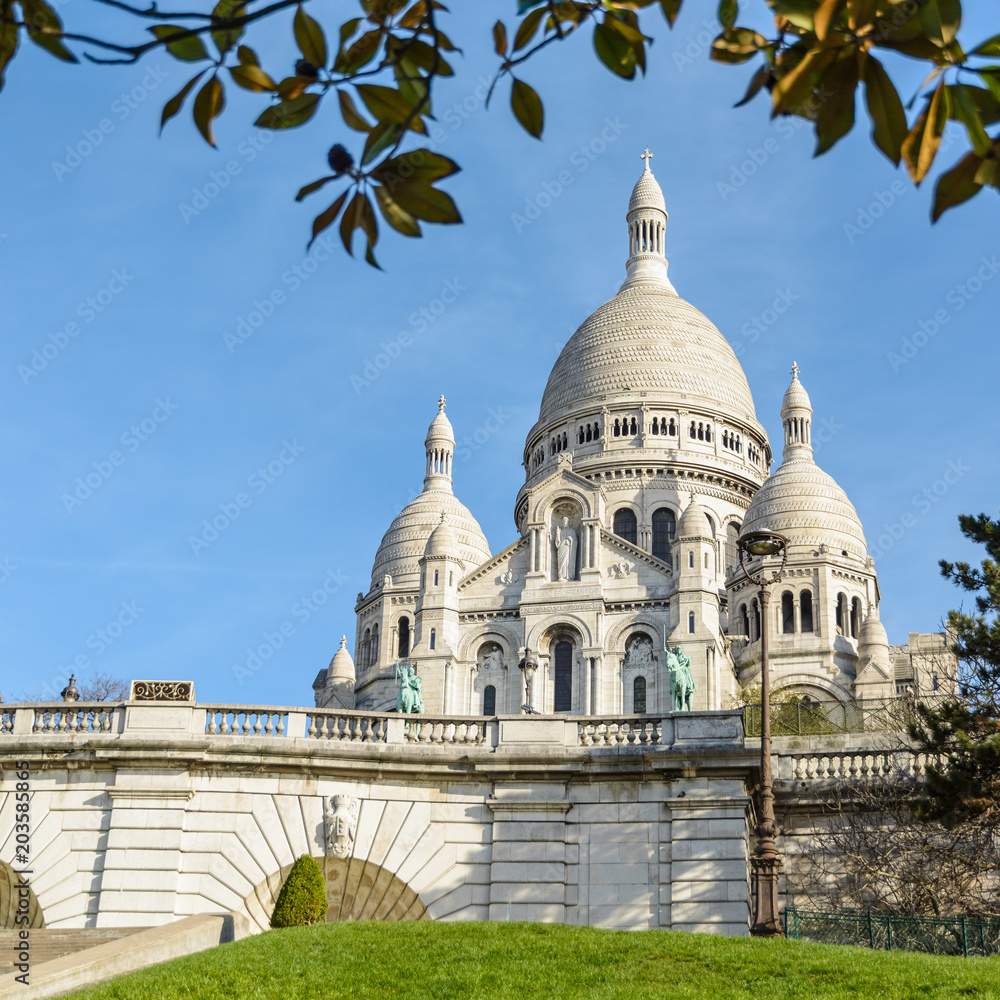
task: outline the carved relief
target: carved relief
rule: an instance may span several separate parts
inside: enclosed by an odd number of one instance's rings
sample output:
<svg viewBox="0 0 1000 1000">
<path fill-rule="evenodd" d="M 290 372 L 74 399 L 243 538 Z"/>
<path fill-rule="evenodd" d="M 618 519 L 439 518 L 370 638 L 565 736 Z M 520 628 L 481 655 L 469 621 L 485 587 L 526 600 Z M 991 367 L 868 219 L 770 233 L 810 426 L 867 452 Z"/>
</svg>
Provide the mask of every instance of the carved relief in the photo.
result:
<svg viewBox="0 0 1000 1000">
<path fill-rule="evenodd" d="M 497 672 L 504 670 L 503 655 L 500 646 L 496 643 L 486 643 L 480 648 L 477 659 L 478 670 L 481 672 Z"/>
<path fill-rule="evenodd" d="M 620 562 L 611 565 L 608 569 L 608 576 L 613 579 L 626 579 L 631 575 L 632 567 L 628 562 Z"/>
<path fill-rule="evenodd" d="M 194 691 L 193 682 L 145 681 L 132 681 L 130 696 L 131 701 L 194 701 Z"/>
<path fill-rule="evenodd" d="M 518 581 L 518 574 L 509 565 L 507 570 L 500 574 L 496 581 L 497 585 L 509 585 Z"/>
<path fill-rule="evenodd" d="M 347 858 L 352 852 L 357 829 L 359 806 L 358 799 L 346 794 L 333 795 L 328 808 L 326 819 L 326 840 L 328 853 L 338 858 Z"/>
</svg>

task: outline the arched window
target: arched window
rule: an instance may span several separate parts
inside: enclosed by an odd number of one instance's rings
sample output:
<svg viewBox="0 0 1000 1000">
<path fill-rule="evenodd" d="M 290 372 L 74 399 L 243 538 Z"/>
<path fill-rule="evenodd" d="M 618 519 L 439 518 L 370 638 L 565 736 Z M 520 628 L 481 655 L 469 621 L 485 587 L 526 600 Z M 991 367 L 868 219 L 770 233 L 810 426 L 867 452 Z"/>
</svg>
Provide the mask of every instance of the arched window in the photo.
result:
<svg viewBox="0 0 1000 1000">
<path fill-rule="evenodd" d="M 739 565 L 739 559 L 737 542 L 739 529 L 735 523 L 730 523 L 727 527 L 726 532 L 725 553 L 726 575 L 731 575 Z"/>
<path fill-rule="evenodd" d="M 408 617 L 404 616 L 399 620 L 398 631 L 398 655 L 401 659 L 409 657 L 410 641 L 410 625 Z"/>
<path fill-rule="evenodd" d="M 585 434 L 583 426 L 581 425 L 578 432 L 578 443 L 580 444 L 584 443 L 585 439 Z"/>
<path fill-rule="evenodd" d="M 631 423 L 630 430 L 632 435 L 636 435 L 638 432 L 637 422 L 635 417 L 631 417 Z"/>
<path fill-rule="evenodd" d="M 671 546 L 676 532 L 676 518 L 674 512 L 668 508 L 659 508 L 652 514 L 652 555 L 669 563 L 671 558 Z"/>
<path fill-rule="evenodd" d="M 781 609 L 782 633 L 787 634 L 794 633 L 794 612 L 793 597 L 791 593 L 786 591 L 781 598 Z"/>
<path fill-rule="evenodd" d="M 379 660 L 379 632 L 378 625 L 374 624 L 372 632 L 371 657 L 370 664 L 377 664 Z"/>
<path fill-rule="evenodd" d="M 814 631 L 813 616 L 813 605 L 812 592 L 809 590 L 803 590 L 800 594 L 800 609 L 801 631 L 805 633 Z"/>
<path fill-rule="evenodd" d="M 483 698 L 483 715 L 488 716 L 494 716 L 496 713 L 496 689 L 494 685 L 487 685 L 484 691 Z"/>
<path fill-rule="evenodd" d="M 652 421 L 651 430 L 651 434 L 659 436 L 659 424 L 658 419 L 654 417 Z"/>
<path fill-rule="evenodd" d="M 712 441 L 711 425 L 706 423 L 705 439 L 708 443 Z"/>
<path fill-rule="evenodd" d="M 751 601 L 752 617 L 752 627 L 751 638 L 754 642 L 760 638 L 761 630 L 761 619 L 759 606 L 756 597 Z"/>
<path fill-rule="evenodd" d="M 750 639 L 750 623 L 748 610 L 746 604 L 740 606 L 740 621 L 743 635 Z"/>
<path fill-rule="evenodd" d="M 672 417 L 669 422 L 668 429 L 668 436 L 676 436 L 676 428 L 675 423 Z"/>
<path fill-rule="evenodd" d="M 689 428 L 689 437 L 693 439 L 696 437 L 696 425 L 694 421 L 692 421 Z"/>
<path fill-rule="evenodd" d="M 637 519 L 635 513 L 628 507 L 622 508 L 615 512 L 613 523 L 613 530 L 616 535 L 634 544 L 637 542 Z"/>
<path fill-rule="evenodd" d="M 599 423 L 594 423 L 594 439 L 596 440 L 600 438 L 601 434 L 600 427 Z"/>
<path fill-rule="evenodd" d="M 361 668 L 364 669 L 370 665 L 371 630 L 366 628 L 362 642 Z"/>
<path fill-rule="evenodd" d="M 430 635 L 429 648 L 433 651 L 436 647 L 436 630 L 432 628 L 430 631 Z"/>
<path fill-rule="evenodd" d="M 859 638 L 862 618 L 862 604 L 860 598 L 856 597 L 852 601 L 851 618 L 851 635 L 855 638 Z"/>
<path fill-rule="evenodd" d="M 691 611 L 688 616 L 688 630 L 690 634 L 695 634 L 695 614 Z"/>
<path fill-rule="evenodd" d="M 553 712 L 558 713 L 570 712 L 572 708 L 572 665 L 573 645 L 567 641 L 560 641 L 555 648 L 555 672 L 554 701 Z"/>
<path fill-rule="evenodd" d="M 645 714 L 647 710 L 646 705 L 646 679 L 642 676 L 636 676 L 633 682 L 633 713 L 638 714 Z"/>
<path fill-rule="evenodd" d="M 434 572 L 434 587 L 438 586 L 439 580 L 439 573 L 436 569 Z"/>
<path fill-rule="evenodd" d="M 847 599 L 845 593 L 840 593 L 837 598 L 836 613 L 836 626 L 839 634 L 844 636 L 848 635 L 849 626 L 847 606 Z"/>
<path fill-rule="evenodd" d="M 703 425 L 700 421 L 698 424 L 697 436 L 699 440 L 704 440 L 704 429 Z"/>
</svg>

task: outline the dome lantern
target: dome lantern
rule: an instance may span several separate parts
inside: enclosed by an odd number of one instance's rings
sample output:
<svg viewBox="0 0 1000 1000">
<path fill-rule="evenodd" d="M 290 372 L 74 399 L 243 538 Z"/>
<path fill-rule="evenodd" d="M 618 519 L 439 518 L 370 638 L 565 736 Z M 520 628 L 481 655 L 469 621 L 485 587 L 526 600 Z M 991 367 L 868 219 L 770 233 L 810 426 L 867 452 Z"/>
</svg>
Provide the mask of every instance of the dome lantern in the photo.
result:
<svg viewBox="0 0 1000 1000">
<path fill-rule="evenodd" d="M 634 283 L 651 281 L 668 285 L 665 251 L 665 230 L 668 216 L 662 191 L 650 168 L 650 161 L 654 155 L 647 148 L 641 156 L 645 164 L 644 169 L 632 192 L 627 213 L 629 236 L 629 256 L 627 262 L 627 276 L 623 287 L 627 287 Z"/>
<path fill-rule="evenodd" d="M 452 478 L 452 465 L 455 443 L 453 428 L 445 413 L 446 400 L 442 393 L 438 401 L 439 411 L 431 423 L 425 440 L 426 456 L 426 469 L 424 483 L 424 490 L 443 490 L 449 493 L 453 493 Z"/>
<path fill-rule="evenodd" d="M 791 370 L 792 380 L 782 399 L 781 415 L 784 428 L 784 443 L 783 460 L 798 458 L 811 460 L 813 451 L 811 443 L 811 422 L 812 410 L 810 398 L 799 380 L 797 364 L 793 362 Z"/>
</svg>

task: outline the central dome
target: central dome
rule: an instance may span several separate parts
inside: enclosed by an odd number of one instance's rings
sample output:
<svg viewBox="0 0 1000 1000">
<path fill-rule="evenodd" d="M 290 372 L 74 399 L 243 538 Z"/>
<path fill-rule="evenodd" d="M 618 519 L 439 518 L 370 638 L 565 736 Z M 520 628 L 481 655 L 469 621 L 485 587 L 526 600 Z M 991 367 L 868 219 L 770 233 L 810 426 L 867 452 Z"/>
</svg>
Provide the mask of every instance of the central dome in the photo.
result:
<svg viewBox="0 0 1000 1000">
<path fill-rule="evenodd" d="M 754 423 L 756 419 L 752 395 L 741 366 L 728 342 L 706 316 L 676 293 L 668 281 L 627 283 L 618 294 L 592 314 L 578 329 L 564 347 L 551 372 L 541 402 L 539 422 L 543 424 L 583 405 L 632 394 L 678 405 L 693 402 L 719 410 L 723 414 Z"/>
</svg>

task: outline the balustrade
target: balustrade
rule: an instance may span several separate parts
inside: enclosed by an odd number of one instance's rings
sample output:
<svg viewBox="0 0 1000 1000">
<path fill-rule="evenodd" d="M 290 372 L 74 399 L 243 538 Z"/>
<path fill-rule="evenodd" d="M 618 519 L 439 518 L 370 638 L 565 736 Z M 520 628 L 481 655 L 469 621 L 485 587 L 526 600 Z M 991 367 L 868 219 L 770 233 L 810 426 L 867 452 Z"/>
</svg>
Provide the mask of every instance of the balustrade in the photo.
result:
<svg viewBox="0 0 1000 1000">
<path fill-rule="evenodd" d="M 623 744 L 648 746 L 660 745 L 663 733 L 661 719 L 641 717 L 602 718 L 578 719 L 579 745 L 584 746 L 617 746 Z"/>
</svg>

